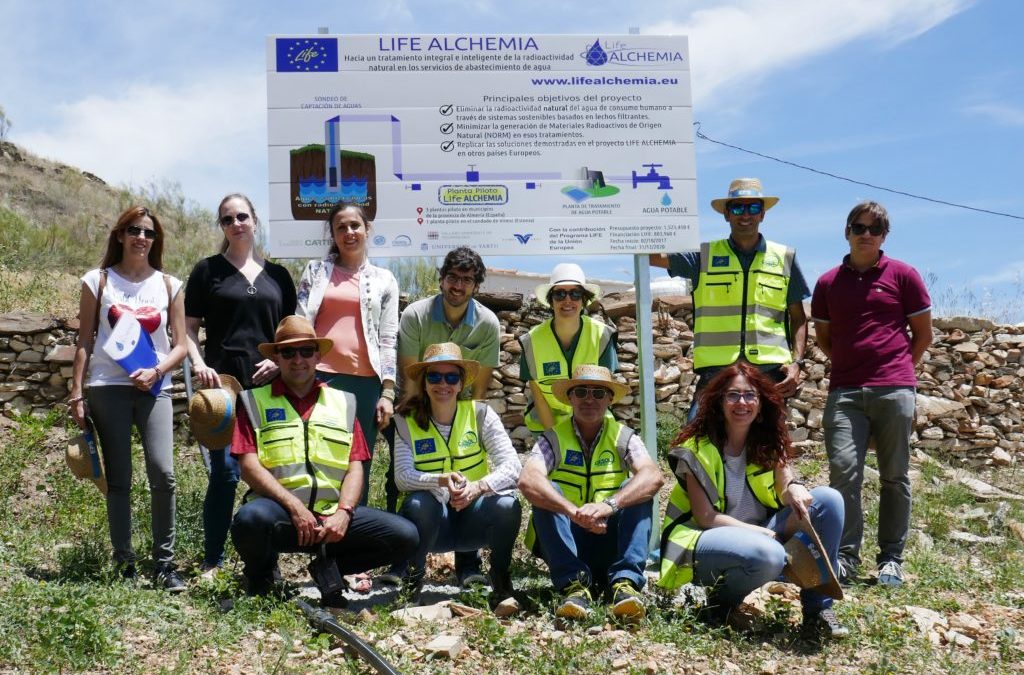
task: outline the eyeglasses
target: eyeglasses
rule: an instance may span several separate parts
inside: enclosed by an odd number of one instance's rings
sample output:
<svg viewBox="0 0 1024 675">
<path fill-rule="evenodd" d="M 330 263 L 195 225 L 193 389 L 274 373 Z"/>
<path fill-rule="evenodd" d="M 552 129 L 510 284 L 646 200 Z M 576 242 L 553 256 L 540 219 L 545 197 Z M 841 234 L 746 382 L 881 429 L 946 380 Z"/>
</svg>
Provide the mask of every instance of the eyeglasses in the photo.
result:
<svg viewBox="0 0 1024 675">
<path fill-rule="evenodd" d="M 447 372 L 443 373 L 439 372 L 426 372 L 426 381 L 430 384 L 435 385 L 440 384 L 442 380 L 449 385 L 457 385 L 462 379 L 461 373 L 457 372 Z"/>
<path fill-rule="evenodd" d="M 850 225 L 850 232 L 855 235 L 859 236 L 864 234 L 865 232 L 869 232 L 873 236 L 880 236 L 885 233 L 884 225 L 875 223 L 869 226 L 859 223 L 854 223 Z"/>
<path fill-rule="evenodd" d="M 241 212 L 234 215 L 225 215 L 220 218 L 219 222 L 222 227 L 228 227 L 236 220 L 241 223 L 246 223 L 251 216 L 245 212 Z"/>
<path fill-rule="evenodd" d="M 276 351 L 279 356 L 285 360 L 291 360 L 298 354 L 307 359 L 312 358 L 317 353 L 318 349 L 316 346 L 303 346 L 301 347 L 285 347 L 277 349 Z"/>
<path fill-rule="evenodd" d="M 727 206 L 728 213 L 735 216 L 740 216 L 746 213 L 753 215 L 757 215 L 762 213 L 764 206 L 762 202 L 755 202 L 751 203 L 729 203 Z"/>
<path fill-rule="evenodd" d="M 551 298 L 556 301 L 564 301 L 567 297 L 572 299 L 574 301 L 579 301 L 583 299 L 584 295 L 583 291 L 579 289 L 573 289 L 569 290 L 561 289 L 558 289 L 551 291 Z"/>
<path fill-rule="evenodd" d="M 449 273 L 444 276 L 444 280 L 450 285 L 473 286 L 476 282 L 475 277 L 458 275 L 453 273 Z"/>
<path fill-rule="evenodd" d="M 759 397 L 756 391 L 728 391 L 725 395 L 725 399 L 728 403 L 735 404 L 741 401 L 750 404 L 757 402 Z"/>
<path fill-rule="evenodd" d="M 612 392 L 602 387 L 593 387 L 577 386 L 570 390 L 569 394 L 579 400 L 585 400 L 589 394 L 594 400 L 600 401 Z"/>
<path fill-rule="evenodd" d="M 144 228 L 134 225 L 129 225 L 125 228 L 125 232 L 129 235 L 135 237 L 143 237 L 148 240 L 155 240 L 157 234 L 155 229 Z"/>
</svg>

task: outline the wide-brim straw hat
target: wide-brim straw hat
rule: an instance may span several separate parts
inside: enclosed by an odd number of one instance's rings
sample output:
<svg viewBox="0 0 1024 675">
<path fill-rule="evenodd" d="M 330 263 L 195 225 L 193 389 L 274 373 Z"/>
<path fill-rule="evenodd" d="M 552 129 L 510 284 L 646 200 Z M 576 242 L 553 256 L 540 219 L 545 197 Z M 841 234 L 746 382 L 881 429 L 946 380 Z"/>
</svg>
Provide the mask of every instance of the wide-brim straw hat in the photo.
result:
<svg viewBox="0 0 1024 675">
<path fill-rule="evenodd" d="M 730 183 L 727 197 L 711 200 L 712 209 L 724 215 L 726 203 L 736 199 L 759 199 L 763 201 L 765 211 L 771 208 L 779 201 L 779 197 L 765 195 L 759 178 L 737 178 Z"/>
<path fill-rule="evenodd" d="M 66 462 L 72 473 L 76 478 L 90 480 L 94 483 L 102 494 L 106 495 L 108 490 L 101 453 L 97 458 L 97 466 L 94 466 L 88 443 L 82 433 L 78 433 L 68 440 L 65 456 Z M 98 468 L 98 477 L 95 473 Z"/>
<path fill-rule="evenodd" d="M 191 431 L 197 441 L 208 449 L 219 450 L 230 445 L 235 425 L 237 396 L 242 390 L 242 386 L 237 379 L 230 375 L 220 374 L 221 387 L 201 390 L 196 392 L 189 401 L 188 409 Z"/>
<path fill-rule="evenodd" d="M 821 540 L 809 521 L 803 520 L 794 534 L 784 545 L 787 561 L 783 569 L 784 576 L 803 589 L 812 589 L 837 600 L 843 599 L 843 592 Z"/>
<path fill-rule="evenodd" d="M 553 383 L 552 392 L 556 399 L 567 405 L 571 405 L 567 392 L 574 387 L 579 385 L 590 386 L 604 386 L 612 391 L 612 404 L 617 402 L 631 390 L 629 386 L 614 380 L 610 371 L 606 367 L 584 363 L 576 368 L 571 379 L 559 380 Z"/>
<path fill-rule="evenodd" d="M 331 350 L 333 343 L 332 339 L 318 337 L 310 321 L 296 315 L 290 315 L 281 320 L 275 332 L 274 342 L 259 344 L 257 348 L 260 354 L 266 358 L 271 359 L 278 348 L 289 344 L 316 341 L 319 352 L 322 356 Z"/>
<path fill-rule="evenodd" d="M 422 360 L 407 366 L 404 371 L 406 376 L 413 380 L 418 380 L 422 372 L 431 365 L 446 364 L 458 366 L 463 372 L 462 384 L 464 388 L 472 384 L 475 380 L 480 368 L 479 362 L 471 359 L 464 359 L 461 348 L 455 343 L 448 342 L 429 345 L 426 349 Z"/>
<path fill-rule="evenodd" d="M 541 305 L 549 307 L 547 296 L 550 289 L 556 286 L 572 284 L 580 286 L 596 297 L 602 292 L 597 284 L 587 284 L 584 272 L 578 264 L 572 263 L 558 263 L 551 274 L 549 283 L 538 285 L 535 290 L 536 299 Z"/>
</svg>

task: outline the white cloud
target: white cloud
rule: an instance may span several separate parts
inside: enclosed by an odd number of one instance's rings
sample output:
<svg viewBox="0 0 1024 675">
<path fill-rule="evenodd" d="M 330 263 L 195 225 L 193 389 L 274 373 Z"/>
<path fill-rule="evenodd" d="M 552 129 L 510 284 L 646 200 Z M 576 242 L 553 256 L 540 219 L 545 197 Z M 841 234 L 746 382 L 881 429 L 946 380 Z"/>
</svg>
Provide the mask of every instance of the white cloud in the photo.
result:
<svg viewBox="0 0 1024 675">
<path fill-rule="evenodd" d="M 782 1 L 742 0 L 729 6 L 696 10 L 686 22 L 665 21 L 646 26 L 643 32 L 657 34 L 684 34 L 689 36 L 695 102 L 706 107 L 715 103 L 729 84 L 742 82 L 745 88 L 764 81 L 774 73 L 857 40 L 870 38 L 896 43 L 913 38 L 969 7 L 976 0 L 857 0 L 790 0 Z"/>
<path fill-rule="evenodd" d="M 994 103 L 966 106 L 963 111 L 968 114 L 987 118 L 998 124 L 1005 126 L 1020 127 L 1024 127 L 1024 109 L 1007 105 Z"/>
<path fill-rule="evenodd" d="M 1024 287 L 1024 260 L 1018 260 L 1004 266 L 988 274 L 977 277 L 971 282 L 978 286 L 993 286 L 1001 284 L 1014 284 L 1019 289 Z"/>
</svg>

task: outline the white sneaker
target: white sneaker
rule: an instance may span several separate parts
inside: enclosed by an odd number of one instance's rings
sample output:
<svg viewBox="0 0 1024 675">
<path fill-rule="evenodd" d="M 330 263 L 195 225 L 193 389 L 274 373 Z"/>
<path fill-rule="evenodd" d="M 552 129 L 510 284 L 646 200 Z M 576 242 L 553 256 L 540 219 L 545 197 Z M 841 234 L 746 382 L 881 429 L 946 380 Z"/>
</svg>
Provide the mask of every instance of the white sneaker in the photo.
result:
<svg viewBox="0 0 1024 675">
<path fill-rule="evenodd" d="M 904 582 L 904 574 L 900 563 L 890 560 L 880 564 L 878 570 L 879 571 L 878 582 L 880 585 L 894 587 L 902 586 Z"/>
</svg>

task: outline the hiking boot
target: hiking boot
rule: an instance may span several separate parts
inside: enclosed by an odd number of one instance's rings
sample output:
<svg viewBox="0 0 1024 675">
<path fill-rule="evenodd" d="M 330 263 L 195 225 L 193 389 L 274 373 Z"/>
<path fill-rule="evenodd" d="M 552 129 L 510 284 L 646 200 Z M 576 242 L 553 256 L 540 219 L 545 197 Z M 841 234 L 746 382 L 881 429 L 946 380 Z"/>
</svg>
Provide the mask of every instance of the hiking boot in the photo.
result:
<svg viewBox="0 0 1024 675">
<path fill-rule="evenodd" d="M 186 584 L 184 580 L 172 565 L 157 566 L 154 577 L 156 585 L 169 592 L 176 593 L 186 591 Z"/>
<path fill-rule="evenodd" d="M 581 581 L 575 580 L 562 589 L 563 601 L 555 611 L 556 617 L 568 619 L 584 619 L 589 616 L 592 599 L 589 588 Z"/>
<path fill-rule="evenodd" d="M 849 635 L 850 630 L 840 622 L 831 608 L 826 608 L 816 612 L 804 614 L 801 632 L 808 637 L 818 636 L 833 639 L 840 639 Z"/>
<path fill-rule="evenodd" d="M 904 582 L 904 575 L 901 564 L 897 561 L 889 560 L 880 564 L 878 568 L 878 581 L 879 585 L 894 587 L 902 586 Z"/>
<path fill-rule="evenodd" d="M 612 588 L 613 592 L 611 606 L 613 615 L 622 620 L 630 622 L 638 622 L 646 616 L 646 610 L 640 592 L 632 582 L 626 579 L 621 579 L 614 582 Z"/>
<path fill-rule="evenodd" d="M 335 591 L 321 596 L 321 607 L 328 608 L 342 609 L 347 608 L 349 603 L 348 599 L 344 596 L 342 591 Z"/>
</svg>

